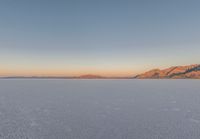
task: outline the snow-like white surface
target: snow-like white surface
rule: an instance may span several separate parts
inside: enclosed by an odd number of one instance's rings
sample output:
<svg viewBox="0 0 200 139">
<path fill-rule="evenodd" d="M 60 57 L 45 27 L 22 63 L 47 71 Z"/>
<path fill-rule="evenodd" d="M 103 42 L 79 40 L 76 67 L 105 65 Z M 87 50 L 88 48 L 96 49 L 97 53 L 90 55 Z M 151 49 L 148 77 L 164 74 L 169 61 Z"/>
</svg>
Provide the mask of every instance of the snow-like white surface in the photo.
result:
<svg viewBox="0 0 200 139">
<path fill-rule="evenodd" d="M 0 139 L 200 139 L 200 80 L 32 80 L 23 80 L 0 80 Z"/>
</svg>

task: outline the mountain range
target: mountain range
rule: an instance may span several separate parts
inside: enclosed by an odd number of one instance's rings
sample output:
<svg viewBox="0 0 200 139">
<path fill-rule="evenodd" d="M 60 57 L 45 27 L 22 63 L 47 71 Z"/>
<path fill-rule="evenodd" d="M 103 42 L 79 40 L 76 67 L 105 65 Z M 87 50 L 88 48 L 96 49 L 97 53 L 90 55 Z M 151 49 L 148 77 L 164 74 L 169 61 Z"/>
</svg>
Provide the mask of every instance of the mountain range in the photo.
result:
<svg viewBox="0 0 200 139">
<path fill-rule="evenodd" d="M 194 64 L 196 65 L 180 66 L 175 66 L 165 69 L 162 70 L 158 69 L 154 69 L 149 71 L 142 74 L 140 74 L 134 77 L 134 78 L 141 79 L 189 79 L 187 78 L 192 79 L 200 79 L 200 64 Z"/>
</svg>

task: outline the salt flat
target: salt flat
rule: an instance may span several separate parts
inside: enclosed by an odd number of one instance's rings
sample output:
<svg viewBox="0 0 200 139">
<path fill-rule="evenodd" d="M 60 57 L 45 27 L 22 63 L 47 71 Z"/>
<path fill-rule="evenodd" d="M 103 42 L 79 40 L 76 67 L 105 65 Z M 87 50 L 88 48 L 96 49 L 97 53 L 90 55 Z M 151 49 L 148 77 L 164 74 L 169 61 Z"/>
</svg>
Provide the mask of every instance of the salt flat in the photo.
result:
<svg viewBox="0 0 200 139">
<path fill-rule="evenodd" d="M 200 135 L 200 80 L 54 80 L 16 79 L 2 80 L 0 82 L 0 139 L 199 139 Z"/>
</svg>

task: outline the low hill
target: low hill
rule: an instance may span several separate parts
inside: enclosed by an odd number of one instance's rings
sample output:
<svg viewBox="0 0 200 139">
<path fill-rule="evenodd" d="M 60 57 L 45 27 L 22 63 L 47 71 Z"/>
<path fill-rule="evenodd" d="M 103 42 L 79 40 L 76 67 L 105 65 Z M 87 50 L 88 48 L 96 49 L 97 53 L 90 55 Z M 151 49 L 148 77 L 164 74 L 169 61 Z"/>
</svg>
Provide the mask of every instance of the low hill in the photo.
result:
<svg viewBox="0 0 200 139">
<path fill-rule="evenodd" d="M 82 75 L 77 78 L 86 79 L 94 79 L 105 78 L 105 77 L 98 75 L 86 74 L 88 75 Z"/>
</svg>

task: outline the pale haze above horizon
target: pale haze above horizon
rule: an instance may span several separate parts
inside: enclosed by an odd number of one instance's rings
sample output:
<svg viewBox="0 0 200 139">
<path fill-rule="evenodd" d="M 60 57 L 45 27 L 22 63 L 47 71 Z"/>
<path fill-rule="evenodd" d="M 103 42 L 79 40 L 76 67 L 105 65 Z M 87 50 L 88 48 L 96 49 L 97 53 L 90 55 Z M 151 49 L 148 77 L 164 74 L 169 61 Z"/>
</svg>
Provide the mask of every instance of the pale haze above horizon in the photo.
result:
<svg viewBox="0 0 200 139">
<path fill-rule="evenodd" d="M 94 74 L 108 76 L 131 76 L 153 68 L 166 68 L 172 66 L 181 65 L 200 64 L 200 1 L 196 0 L 101 0 L 0 0 L 0 7 L 0 76 L 15 76 L 19 75 L 26 76 L 70 76 L 86 74 Z"/>
</svg>

